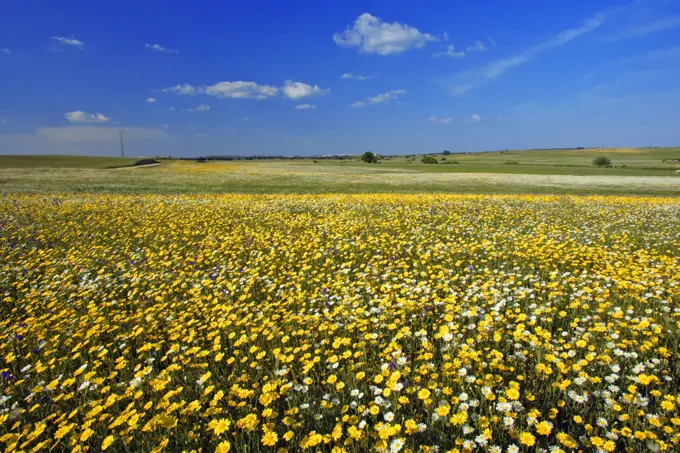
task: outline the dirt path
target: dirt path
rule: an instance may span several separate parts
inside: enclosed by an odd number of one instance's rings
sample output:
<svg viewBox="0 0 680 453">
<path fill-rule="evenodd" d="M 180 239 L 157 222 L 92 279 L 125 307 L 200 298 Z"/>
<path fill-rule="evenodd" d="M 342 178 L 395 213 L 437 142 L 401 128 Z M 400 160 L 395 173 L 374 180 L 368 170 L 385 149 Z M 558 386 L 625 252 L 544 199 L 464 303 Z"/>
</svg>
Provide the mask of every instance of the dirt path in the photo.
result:
<svg viewBox="0 0 680 453">
<path fill-rule="evenodd" d="M 162 165 L 161 163 L 152 163 L 154 164 L 138 165 L 128 166 L 112 168 L 109 170 L 123 170 L 132 169 L 147 168 Z"/>
</svg>

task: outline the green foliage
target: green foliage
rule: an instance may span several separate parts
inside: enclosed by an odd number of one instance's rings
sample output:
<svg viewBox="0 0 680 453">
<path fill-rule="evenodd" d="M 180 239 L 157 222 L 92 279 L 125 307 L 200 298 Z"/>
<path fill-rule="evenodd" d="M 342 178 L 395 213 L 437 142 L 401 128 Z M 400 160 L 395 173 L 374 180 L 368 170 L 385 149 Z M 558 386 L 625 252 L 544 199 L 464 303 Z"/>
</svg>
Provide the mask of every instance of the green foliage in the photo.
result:
<svg viewBox="0 0 680 453">
<path fill-rule="evenodd" d="M 441 153 L 444 155 L 449 155 L 452 153 L 448 150 L 445 150 Z"/>
<path fill-rule="evenodd" d="M 438 162 L 437 158 L 427 155 L 422 158 L 421 162 L 427 164 L 437 164 Z"/>
<path fill-rule="evenodd" d="M 518 161 L 512 160 L 507 160 L 504 162 L 502 162 L 506 165 L 518 165 L 519 163 Z"/>
<path fill-rule="evenodd" d="M 597 157 L 593 159 L 592 164 L 598 167 L 607 166 L 611 165 L 611 160 L 608 158 L 604 156 L 597 156 Z"/>
<path fill-rule="evenodd" d="M 366 151 L 361 157 L 361 161 L 368 163 L 377 163 L 377 156 L 373 153 L 369 151 Z"/>
</svg>

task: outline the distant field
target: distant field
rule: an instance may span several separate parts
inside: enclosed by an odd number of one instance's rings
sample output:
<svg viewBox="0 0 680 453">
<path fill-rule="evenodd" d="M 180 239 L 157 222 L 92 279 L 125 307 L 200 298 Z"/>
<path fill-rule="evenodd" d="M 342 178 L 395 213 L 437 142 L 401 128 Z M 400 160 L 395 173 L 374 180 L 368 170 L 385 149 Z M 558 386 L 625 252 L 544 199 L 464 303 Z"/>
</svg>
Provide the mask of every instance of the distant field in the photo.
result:
<svg viewBox="0 0 680 453">
<path fill-rule="evenodd" d="M 355 193 L 386 192 L 423 193 L 433 192 L 452 193 L 518 193 L 680 195 L 680 164 L 662 161 L 680 158 L 680 148 L 666 149 L 632 149 L 549 151 L 515 151 L 442 156 L 436 154 L 441 163 L 427 165 L 420 162 L 421 157 L 387 157 L 376 164 L 367 164 L 358 160 L 288 160 L 212 161 L 205 163 L 190 161 L 169 161 L 152 168 L 125 168 L 113 170 L 104 168 L 131 165 L 138 159 L 60 156 L 0 156 L 0 192 L 177 193 Z M 592 158 L 603 154 L 612 160 L 614 168 L 598 168 L 591 165 Z"/>
<path fill-rule="evenodd" d="M 0 169 L 15 168 L 93 168 L 98 169 L 119 166 L 132 165 L 140 159 L 137 158 L 128 158 L 85 156 L 51 155 L 32 155 L 28 156 L 14 155 L 0 156 Z"/>
</svg>

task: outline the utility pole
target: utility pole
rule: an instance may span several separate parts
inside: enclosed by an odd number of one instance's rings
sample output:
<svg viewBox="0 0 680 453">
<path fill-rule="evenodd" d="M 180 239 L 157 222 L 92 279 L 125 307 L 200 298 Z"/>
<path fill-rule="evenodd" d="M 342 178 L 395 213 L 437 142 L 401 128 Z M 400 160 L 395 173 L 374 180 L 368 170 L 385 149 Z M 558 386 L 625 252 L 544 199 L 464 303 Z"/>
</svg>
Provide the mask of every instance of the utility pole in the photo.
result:
<svg viewBox="0 0 680 453">
<path fill-rule="evenodd" d="M 123 134 L 123 130 L 119 130 L 120 138 L 120 139 L 121 157 L 124 158 L 124 149 Z"/>
</svg>

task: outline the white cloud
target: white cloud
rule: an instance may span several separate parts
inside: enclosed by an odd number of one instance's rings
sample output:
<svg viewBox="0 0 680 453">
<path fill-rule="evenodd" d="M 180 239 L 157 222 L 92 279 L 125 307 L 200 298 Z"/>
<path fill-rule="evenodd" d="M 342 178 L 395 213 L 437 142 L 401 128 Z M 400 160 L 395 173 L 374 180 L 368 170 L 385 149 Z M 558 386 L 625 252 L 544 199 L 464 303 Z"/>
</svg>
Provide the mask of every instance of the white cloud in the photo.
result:
<svg viewBox="0 0 680 453">
<path fill-rule="evenodd" d="M 314 109 L 316 108 L 315 105 L 311 104 L 301 104 L 295 106 L 295 109 Z"/>
<path fill-rule="evenodd" d="M 355 102 L 349 106 L 355 108 L 363 107 L 380 103 L 387 103 L 398 98 L 399 95 L 408 93 L 404 90 L 393 90 L 388 92 L 379 94 L 375 96 L 367 98 L 363 100 Z"/>
<path fill-rule="evenodd" d="M 482 119 L 481 118 L 478 114 L 474 114 L 469 118 L 474 122 L 478 122 Z"/>
<path fill-rule="evenodd" d="M 229 82 L 225 81 L 201 88 L 201 92 L 211 96 L 222 98 L 242 98 L 263 99 L 274 96 L 278 93 L 278 88 L 267 85 L 260 85 L 254 82 L 240 81 Z"/>
<path fill-rule="evenodd" d="M 433 54 L 433 57 L 438 57 L 445 56 L 454 58 L 458 58 L 463 57 L 466 55 L 464 51 L 456 51 L 454 45 L 449 45 L 448 44 L 446 52 L 438 52 Z"/>
<path fill-rule="evenodd" d="M 197 91 L 195 87 L 191 85 L 184 83 L 186 84 L 179 84 L 172 87 L 167 88 L 160 90 L 163 92 L 173 92 L 182 95 L 191 95 L 196 94 Z"/>
<path fill-rule="evenodd" d="M 466 50 L 468 53 L 477 51 L 482 52 L 488 50 L 485 45 L 481 40 L 477 40 L 474 44 L 468 46 Z"/>
<path fill-rule="evenodd" d="M 453 118 L 449 117 L 444 117 L 430 116 L 427 121 L 436 124 L 449 124 L 453 122 Z"/>
<path fill-rule="evenodd" d="M 499 60 L 488 65 L 485 70 L 483 75 L 487 78 L 493 78 L 497 77 L 502 74 L 509 69 L 523 64 L 532 60 L 533 56 L 529 54 L 523 54 Z"/>
<path fill-rule="evenodd" d="M 177 53 L 180 52 L 176 49 L 174 49 L 166 48 L 158 44 L 145 44 L 145 48 L 153 50 L 158 52 L 165 53 Z"/>
<path fill-rule="evenodd" d="M 76 39 L 72 37 L 73 38 L 57 37 L 51 37 L 50 39 L 58 42 L 63 45 L 77 47 L 82 49 L 84 45 L 84 42 Z"/>
<path fill-rule="evenodd" d="M 104 115 L 100 113 L 92 114 L 86 112 L 80 111 L 72 111 L 74 112 L 69 112 L 64 115 L 66 119 L 72 123 L 102 123 L 110 121 L 110 119 Z"/>
<path fill-rule="evenodd" d="M 9 121 L 5 118 L 0 118 L 0 124 L 7 124 L 8 122 Z"/>
<path fill-rule="evenodd" d="M 489 41 L 494 48 L 496 47 L 496 43 L 491 37 L 487 36 L 486 39 L 489 40 Z"/>
<path fill-rule="evenodd" d="M 382 55 L 398 54 L 408 49 L 424 47 L 428 41 L 437 41 L 436 37 L 428 33 L 423 33 L 413 27 L 396 22 L 392 23 L 387 23 L 368 13 L 364 13 L 357 18 L 351 28 L 332 36 L 337 45 L 345 47 L 358 47 L 361 52 Z"/>
<path fill-rule="evenodd" d="M 156 101 L 156 99 L 152 97 L 148 97 L 146 100 L 147 103 L 155 103 Z"/>
<path fill-rule="evenodd" d="M 633 27 L 618 35 L 613 36 L 607 39 L 608 42 L 618 41 L 630 38 L 643 36 L 668 30 L 680 27 L 680 14 L 662 19 L 657 21 L 651 22 Z"/>
<path fill-rule="evenodd" d="M 375 76 L 371 76 L 357 75 L 350 73 L 345 73 L 340 76 L 341 79 L 366 80 L 369 80 L 375 78 Z"/>
<path fill-rule="evenodd" d="M 64 127 L 52 127 L 38 128 L 36 131 L 37 136 L 59 143 L 95 143 L 114 142 L 118 140 L 120 128 L 96 126 L 66 126 Z M 136 128 L 124 128 L 125 140 L 134 140 L 162 138 L 166 135 L 164 131 L 159 129 Z"/>
<path fill-rule="evenodd" d="M 241 117 L 237 119 L 240 121 L 243 122 L 249 121 L 251 119 L 248 117 Z"/>
<path fill-rule="evenodd" d="M 544 52 L 566 44 L 600 27 L 608 18 L 625 10 L 631 6 L 629 6 L 602 11 L 582 22 L 580 26 L 562 31 L 551 39 L 535 45 L 517 54 L 493 62 L 485 66 L 461 73 L 456 74 L 444 81 L 449 86 L 452 93 L 460 95 L 472 89 L 488 83 L 509 70 L 531 61 Z"/>
<path fill-rule="evenodd" d="M 281 88 L 269 85 L 261 85 L 255 82 L 247 81 L 226 81 L 207 86 L 197 87 L 187 84 L 180 84 L 160 90 L 163 92 L 185 95 L 205 94 L 214 97 L 223 98 L 248 99 L 264 99 L 276 96 L 281 92 L 289 99 L 299 99 L 312 96 L 320 96 L 328 93 L 331 89 L 323 89 L 316 85 L 311 85 L 304 83 L 287 80 Z"/>
<path fill-rule="evenodd" d="M 1 50 L 0 48 L 0 52 L 6 54 L 11 54 L 11 51 L 7 48 L 2 48 Z"/>
<path fill-rule="evenodd" d="M 210 105 L 206 104 L 201 104 L 197 106 L 187 109 L 186 110 L 186 111 L 191 112 L 201 112 L 210 110 Z"/>
<path fill-rule="evenodd" d="M 283 90 L 285 96 L 291 99 L 297 99 L 312 96 L 320 96 L 328 93 L 331 89 L 320 89 L 317 84 L 313 86 L 300 82 L 294 82 L 290 80 L 286 80 L 284 85 Z"/>
</svg>

